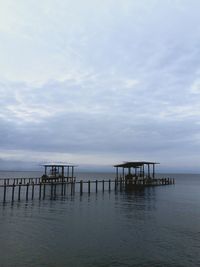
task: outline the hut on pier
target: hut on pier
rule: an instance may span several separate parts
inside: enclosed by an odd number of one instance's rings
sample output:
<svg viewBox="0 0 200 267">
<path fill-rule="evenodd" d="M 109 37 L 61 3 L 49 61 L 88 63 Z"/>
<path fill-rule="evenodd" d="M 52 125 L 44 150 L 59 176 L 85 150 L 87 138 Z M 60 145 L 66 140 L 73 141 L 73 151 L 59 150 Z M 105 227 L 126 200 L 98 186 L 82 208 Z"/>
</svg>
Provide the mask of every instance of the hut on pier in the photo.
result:
<svg viewBox="0 0 200 267">
<path fill-rule="evenodd" d="M 146 161 L 142 161 L 138 162 L 139 161 L 136 161 L 132 162 L 127 162 L 113 166 L 116 168 L 116 178 L 118 181 L 120 180 L 124 181 L 126 185 L 137 184 L 141 184 L 140 181 L 144 181 L 145 180 L 150 182 L 151 180 L 155 179 L 155 165 L 160 163 Z"/>
<path fill-rule="evenodd" d="M 64 181 L 69 182 L 73 182 L 75 181 L 74 170 L 77 166 L 70 164 L 65 164 L 51 163 L 49 164 L 45 164 L 41 165 L 44 167 L 44 173 L 42 177 L 42 182 L 60 181 L 62 182 Z"/>
</svg>

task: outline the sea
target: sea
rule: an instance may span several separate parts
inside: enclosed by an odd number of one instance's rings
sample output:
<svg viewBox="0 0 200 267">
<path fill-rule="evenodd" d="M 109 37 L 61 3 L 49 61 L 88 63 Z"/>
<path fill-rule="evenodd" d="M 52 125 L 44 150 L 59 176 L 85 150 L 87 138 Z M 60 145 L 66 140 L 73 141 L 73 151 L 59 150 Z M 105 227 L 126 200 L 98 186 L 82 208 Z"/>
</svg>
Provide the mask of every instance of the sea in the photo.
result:
<svg viewBox="0 0 200 267">
<path fill-rule="evenodd" d="M 132 191 L 118 190 L 92 192 L 89 194 L 85 191 L 81 196 L 78 192 L 72 195 L 68 194 L 52 199 L 46 198 L 42 200 L 38 199 L 2 204 L 2 191 L 0 195 L 0 267 L 107 267 L 111 266 L 120 267 L 195 267 L 200 266 L 200 174 L 161 174 L 163 176 L 177 179 L 175 185 L 170 185 L 145 188 L 141 190 Z M 0 178 L 27 177 L 39 177 L 42 173 L 32 172 L 0 172 Z M 113 174 L 107 173 L 78 173 L 76 179 L 90 179 L 113 178 Z"/>
</svg>

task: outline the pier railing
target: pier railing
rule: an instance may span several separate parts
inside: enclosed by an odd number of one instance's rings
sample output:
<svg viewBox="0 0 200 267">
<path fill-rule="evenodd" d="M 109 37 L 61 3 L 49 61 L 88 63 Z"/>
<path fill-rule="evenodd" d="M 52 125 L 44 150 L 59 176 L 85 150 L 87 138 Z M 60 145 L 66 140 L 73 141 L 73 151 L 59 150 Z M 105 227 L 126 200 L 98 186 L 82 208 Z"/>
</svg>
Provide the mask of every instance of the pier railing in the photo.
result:
<svg viewBox="0 0 200 267">
<path fill-rule="evenodd" d="M 17 201 L 26 200 L 26 201 L 36 199 L 43 200 L 47 198 L 51 199 L 55 199 L 59 196 L 74 195 L 72 194 L 78 193 L 82 195 L 84 192 L 89 194 L 93 192 L 96 193 L 99 191 L 105 192 L 103 191 L 120 190 L 127 189 L 131 187 L 132 189 L 137 188 L 143 188 L 149 186 L 169 185 L 175 183 L 175 180 L 173 178 L 169 178 L 149 179 L 132 181 L 131 183 L 121 179 L 119 180 L 104 179 L 102 180 L 85 180 L 75 181 L 77 180 L 68 181 L 64 179 L 54 179 L 49 182 L 42 182 L 42 178 L 13 178 L 9 179 L 0 179 L 0 202 L 4 203 Z"/>
<path fill-rule="evenodd" d="M 7 185 L 11 185 L 13 184 L 17 185 L 19 184 L 23 185 L 29 183 L 33 183 L 37 184 L 45 182 L 43 181 L 45 180 L 41 177 L 33 177 L 31 178 L 0 178 L 0 187 L 6 183 Z M 46 179 L 46 182 L 67 182 L 76 181 L 76 177 L 65 177 L 63 178 L 50 178 Z"/>
</svg>

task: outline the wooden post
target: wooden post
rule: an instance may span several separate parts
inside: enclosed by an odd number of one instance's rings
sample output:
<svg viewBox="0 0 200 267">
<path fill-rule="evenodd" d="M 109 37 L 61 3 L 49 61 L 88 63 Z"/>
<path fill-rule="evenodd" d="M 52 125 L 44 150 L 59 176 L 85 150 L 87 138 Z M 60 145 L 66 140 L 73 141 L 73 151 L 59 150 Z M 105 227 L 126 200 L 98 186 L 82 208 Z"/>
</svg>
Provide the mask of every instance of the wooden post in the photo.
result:
<svg viewBox="0 0 200 267">
<path fill-rule="evenodd" d="M 118 181 L 118 174 L 119 176 L 118 171 L 118 167 L 116 167 L 116 178 Z"/>
<path fill-rule="evenodd" d="M 6 181 L 4 181 L 4 192 L 3 201 L 5 204 L 6 200 Z"/>
<path fill-rule="evenodd" d="M 64 166 L 62 166 L 62 178 L 64 181 Z"/>
<path fill-rule="evenodd" d="M 39 186 L 39 200 L 41 200 L 41 191 L 42 183 L 40 181 Z"/>
<path fill-rule="evenodd" d="M 67 183 L 69 179 L 69 165 L 67 168 Z"/>
<path fill-rule="evenodd" d="M 111 190 L 111 180 L 109 178 L 109 193 Z"/>
<path fill-rule="evenodd" d="M 90 179 L 88 182 L 88 192 L 90 195 Z"/>
<path fill-rule="evenodd" d="M 34 197 L 34 181 L 32 181 L 32 201 Z"/>
<path fill-rule="evenodd" d="M 96 180 L 95 184 L 96 182 L 96 194 L 98 191 L 98 180 Z"/>
<path fill-rule="evenodd" d="M 83 190 L 83 181 L 81 179 L 80 184 L 80 193 L 82 196 Z"/>
<path fill-rule="evenodd" d="M 76 183 L 74 179 L 73 184 L 73 193 L 75 193 L 75 187 Z"/>
<path fill-rule="evenodd" d="M 74 177 L 74 166 L 72 166 L 72 181 Z"/>
<path fill-rule="evenodd" d="M 14 196 L 15 184 L 13 182 L 12 189 L 12 203 L 14 200 Z"/>
<path fill-rule="evenodd" d="M 115 179 L 115 190 L 117 190 L 117 179 Z"/>
<path fill-rule="evenodd" d="M 102 180 L 102 190 L 104 193 L 104 180 Z"/>
<path fill-rule="evenodd" d="M 64 188 L 63 179 L 62 177 L 61 188 L 61 196 L 63 196 Z"/>
<path fill-rule="evenodd" d="M 29 187 L 29 183 L 27 183 L 26 188 L 26 200 L 28 200 L 28 195 Z"/>
<path fill-rule="evenodd" d="M 20 181 L 18 188 L 18 201 L 20 201 L 21 197 L 21 183 Z"/>
<path fill-rule="evenodd" d="M 142 170 L 142 174 L 144 180 L 144 165 L 143 163 Z"/>
<path fill-rule="evenodd" d="M 71 187 L 71 196 L 73 193 L 73 183 L 72 179 L 70 183 Z"/>
<path fill-rule="evenodd" d="M 64 195 L 66 195 L 66 180 L 64 183 Z"/>
<path fill-rule="evenodd" d="M 54 198 L 56 195 L 56 182 L 54 185 Z"/>
<path fill-rule="evenodd" d="M 148 163 L 147 167 L 148 165 L 148 179 L 150 176 L 150 165 Z"/>
<path fill-rule="evenodd" d="M 53 197 L 53 182 L 51 180 L 51 200 Z"/>
<path fill-rule="evenodd" d="M 120 179 L 120 191 L 122 191 L 122 179 Z"/>
<path fill-rule="evenodd" d="M 45 182 L 43 185 L 43 199 L 45 199 L 46 187 Z"/>
</svg>

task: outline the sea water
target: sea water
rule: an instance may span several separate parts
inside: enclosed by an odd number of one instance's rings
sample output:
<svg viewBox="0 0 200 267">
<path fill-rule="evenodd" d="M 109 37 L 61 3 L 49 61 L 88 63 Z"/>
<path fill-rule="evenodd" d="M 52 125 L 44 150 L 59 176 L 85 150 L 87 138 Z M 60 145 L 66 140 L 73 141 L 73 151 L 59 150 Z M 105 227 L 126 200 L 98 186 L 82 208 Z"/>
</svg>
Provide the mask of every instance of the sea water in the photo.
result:
<svg viewBox="0 0 200 267">
<path fill-rule="evenodd" d="M 200 266 L 200 175 L 188 174 L 174 174 L 164 176 L 176 178 L 176 185 L 171 185 L 145 188 L 144 190 L 129 192 L 112 190 L 103 192 L 99 189 L 98 193 L 93 192 L 89 194 L 85 192 L 81 196 L 78 192 L 73 195 L 68 194 L 64 197 L 58 197 L 54 200 L 47 199 L 39 201 L 38 199 L 11 203 L 0 203 L 0 267 L 44 267 L 67 267 L 84 267 L 131 266 L 182 267 Z M 76 176 L 81 179 L 113 178 L 113 174 L 94 173 L 86 174 Z M 40 173 L 25 173 L 0 173 L 0 177 L 37 177 Z"/>
</svg>

